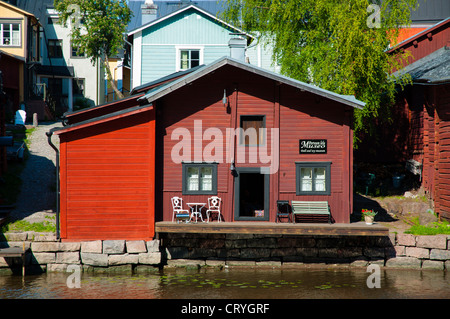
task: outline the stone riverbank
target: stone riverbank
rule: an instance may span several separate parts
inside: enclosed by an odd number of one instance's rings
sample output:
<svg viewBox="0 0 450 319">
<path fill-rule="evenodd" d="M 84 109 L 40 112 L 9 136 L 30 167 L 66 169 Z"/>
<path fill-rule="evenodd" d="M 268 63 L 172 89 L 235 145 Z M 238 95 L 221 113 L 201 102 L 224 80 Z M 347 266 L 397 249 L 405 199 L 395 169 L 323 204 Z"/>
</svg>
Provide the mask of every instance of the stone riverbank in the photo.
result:
<svg viewBox="0 0 450 319">
<path fill-rule="evenodd" d="M 377 264 L 384 267 L 393 268 L 404 268 L 446 270 L 450 270 L 450 236 L 445 235 L 427 236 L 419 236 L 391 233 L 387 236 L 310 236 L 235 234 L 189 234 L 165 234 L 161 236 L 161 245 L 166 255 L 166 263 L 170 266 L 179 266 L 196 264 L 200 266 L 265 266 L 278 267 L 316 265 L 333 265 L 361 267 L 366 267 L 370 264 Z"/>
<path fill-rule="evenodd" d="M 332 265 L 348 267 L 366 267 L 370 264 L 376 264 L 388 268 L 431 269 L 445 271 L 450 269 L 450 236 L 445 235 L 427 236 L 419 236 L 391 233 L 386 237 L 368 236 L 302 236 L 268 235 L 218 234 L 161 234 L 160 239 L 151 241 L 103 240 L 80 242 L 57 242 L 55 235 L 29 232 L 22 233 L 4 233 L 0 248 L 11 247 L 26 247 L 26 271 L 41 272 L 66 271 L 68 265 L 74 264 L 81 265 L 84 271 L 123 271 L 156 270 L 162 267 L 255 267 L 259 266 L 272 267 L 286 267 Z M 0 258 L 0 270 L 8 273 L 15 269 L 20 271 L 22 258 Z"/>
<path fill-rule="evenodd" d="M 54 234 L 48 234 L 29 232 L 22 233 L 8 233 L 4 234 L 6 241 L 0 242 L 0 248 L 11 247 L 16 247 L 25 248 L 26 252 L 26 270 L 32 273 L 62 271 L 66 271 L 68 265 L 74 264 L 81 265 L 84 271 L 135 271 L 138 265 L 142 268 L 157 269 L 161 266 L 161 254 L 158 240 L 146 241 L 140 240 L 136 241 L 118 240 L 103 240 L 76 242 L 58 242 Z M 0 270 L 9 270 L 9 272 L 17 270 L 22 264 L 22 258 L 6 258 L 0 257 Z"/>
</svg>

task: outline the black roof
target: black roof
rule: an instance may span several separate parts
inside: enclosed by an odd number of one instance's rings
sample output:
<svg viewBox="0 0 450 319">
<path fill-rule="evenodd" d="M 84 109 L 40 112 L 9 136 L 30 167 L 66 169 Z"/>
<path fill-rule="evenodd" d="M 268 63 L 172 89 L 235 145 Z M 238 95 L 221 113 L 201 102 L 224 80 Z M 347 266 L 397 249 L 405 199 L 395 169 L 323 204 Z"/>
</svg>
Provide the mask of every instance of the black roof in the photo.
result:
<svg viewBox="0 0 450 319">
<path fill-rule="evenodd" d="M 445 82 L 450 82 L 450 47 L 445 46 L 405 67 L 402 69 L 394 73 L 394 75 L 410 74 L 414 83 L 428 83 L 437 84 Z"/>
<path fill-rule="evenodd" d="M 48 76 L 65 77 L 74 77 L 74 67 L 72 66 L 60 66 L 40 65 L 36 65 L 36 73 L 40 75 Z"/>
<path fill-rule="evenodd" d="M 191 69 L 175 72 L 166 76 L 162 77 L 150 82 L 141 85 L 133 88 L 131 92 L 129 93 L 132 95 L 140 91 L 145 91 L 146 88 L 150 89 L 152 87 L 157 86 L 157 84 L 165 83 L 166 82 L 188 74 L 195 71 L 200 68 L 204 67 L 204 64 L 191 68 Z"/>
</svg>

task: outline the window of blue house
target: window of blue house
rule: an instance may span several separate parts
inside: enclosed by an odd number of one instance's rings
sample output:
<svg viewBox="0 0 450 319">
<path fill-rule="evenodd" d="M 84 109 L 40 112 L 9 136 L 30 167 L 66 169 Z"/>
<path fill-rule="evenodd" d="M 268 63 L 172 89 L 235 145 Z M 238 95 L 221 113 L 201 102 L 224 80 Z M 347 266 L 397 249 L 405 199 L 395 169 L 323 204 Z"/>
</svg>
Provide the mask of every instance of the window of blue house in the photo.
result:
<svg viewBox="0 0 450 319">
<path fill-rule="evenodd" d="M 186 70 L 197 66 L 200 65 L 200 50 L 196 49 L 184 49 L 180 50 L 180 70 Z"/>
</svg>

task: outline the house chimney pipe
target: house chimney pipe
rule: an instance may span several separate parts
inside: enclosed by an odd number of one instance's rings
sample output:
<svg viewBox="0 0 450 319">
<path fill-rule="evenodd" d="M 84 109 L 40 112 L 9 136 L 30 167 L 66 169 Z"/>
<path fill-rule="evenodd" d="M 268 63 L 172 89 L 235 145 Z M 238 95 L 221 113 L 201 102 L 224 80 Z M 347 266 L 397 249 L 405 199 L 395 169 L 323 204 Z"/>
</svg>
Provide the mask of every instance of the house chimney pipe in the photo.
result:
<svg viewBox="0 0 450 319">
<path fill-rule="evenodd" d="M 247 41 L 244 37 L 240 36 L 235 36 L 229 40 L 230 56 L 232 58 L 238 60 L 242 62 L 245 62 L 245 53 L 247 45 Z"/>
</svg>

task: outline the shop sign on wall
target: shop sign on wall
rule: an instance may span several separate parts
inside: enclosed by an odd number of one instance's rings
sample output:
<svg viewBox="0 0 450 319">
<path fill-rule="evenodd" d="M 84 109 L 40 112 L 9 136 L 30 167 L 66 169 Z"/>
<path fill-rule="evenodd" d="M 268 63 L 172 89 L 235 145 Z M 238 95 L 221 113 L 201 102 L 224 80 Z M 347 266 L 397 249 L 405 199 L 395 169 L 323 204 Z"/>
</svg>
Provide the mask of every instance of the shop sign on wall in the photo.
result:
<svg viewBox="0 0 450 319">
<path fill-rule="evenodd" d="M 327 152 L 327 140 L 325 139 L 303 139 L 299 140 L 299 153 L 302 154 L 326 154 Z"/>
</svg>

